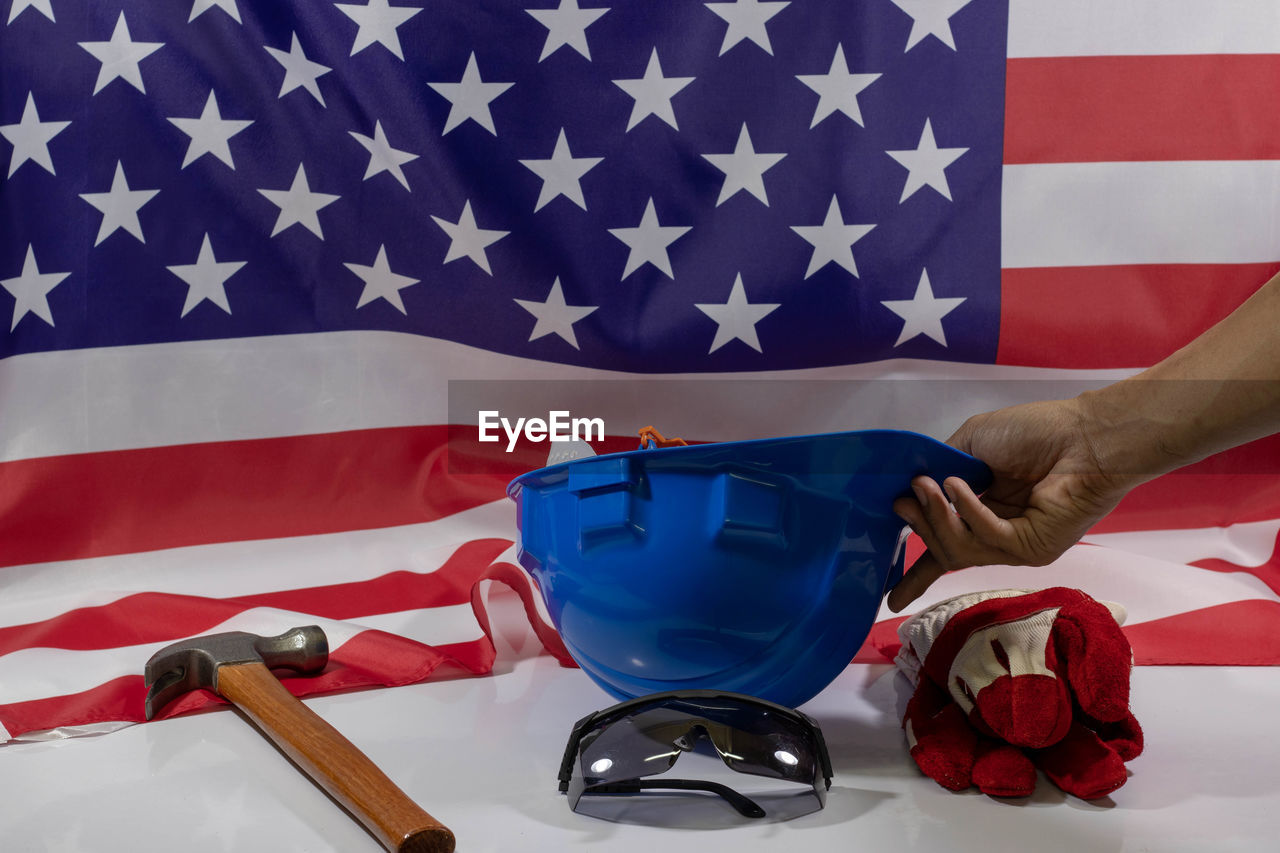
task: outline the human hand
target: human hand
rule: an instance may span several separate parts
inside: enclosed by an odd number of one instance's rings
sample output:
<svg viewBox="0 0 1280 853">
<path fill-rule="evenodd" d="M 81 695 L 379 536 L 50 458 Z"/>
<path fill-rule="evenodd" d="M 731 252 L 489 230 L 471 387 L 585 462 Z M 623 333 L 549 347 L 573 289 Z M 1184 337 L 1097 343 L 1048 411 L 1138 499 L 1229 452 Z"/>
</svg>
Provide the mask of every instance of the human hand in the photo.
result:
<svg viewBox="0 0 1280 853">
<path fill-rule="evenodd" d="M 980 499 L 961 478 L 950 477 L 941 485 L 925 475 L 912 481 L 914 496 L 897 500 L 893 508 L 923 540 L 927 548 L 888 596 L 888 606 L 895 612 L 902 610 L 946 572 L 979 564 L 1046 565 L 1078 541 L 1088 528 L 1111 510 L 1134 483 L 1108 468 L 1116 450 L 1108 446 L 1106 434 L 1081 398 L 1025 404 L 970 417 L 947 443 L 986 462 L 993 472 L 993 483 Z"/>
<path fill-rule="evenodd" d="M 1124 765 L 1143 751 L 1142 730 L 1128 706 L 1132 652 L 1119 626 L 1124 608 L 1100 603 L 1080 591 L 1061 587 L 1038 591 L 1004 590 L 968 594 L 946 600 L 912 617 L 898 629 L 903 645 L 895 662 L 916 688 L 902 719 L 911 755 L 920 770 L 946 788 L 960 791 L 972 785 L 993 796 L 1028 796 L 1034 791 L 1037 767 L 1061 790 L 1088 800 L 1104 796 L 1124 784 L 1128 775 Z"/>
</svg>

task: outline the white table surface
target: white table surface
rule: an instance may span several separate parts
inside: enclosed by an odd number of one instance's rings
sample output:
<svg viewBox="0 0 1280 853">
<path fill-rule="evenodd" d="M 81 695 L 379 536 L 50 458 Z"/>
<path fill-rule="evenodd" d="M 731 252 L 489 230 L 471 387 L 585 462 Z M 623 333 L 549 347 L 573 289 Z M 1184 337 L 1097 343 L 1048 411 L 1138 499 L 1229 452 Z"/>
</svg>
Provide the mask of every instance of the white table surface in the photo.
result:
<svg viewBox="0 0 1280 853">
<path fill-rule="evenodd" d="M 901 682 L 890 665 L 853 665 L 803 709 L 821 723 L 836 771 L 826 809 L 787 821 L 748 821 L 723 808 L 719 827 L 682 823 L 679 802 L 673 799 L 668 826 L 592 819 L 570 812 L 555 783 L 558 766 L 572 723 L 583 715 L 614 702 L 582 674 L 544 655 L 509 607 L 497 615 L 499 658 L 494 675 L 308 699 L 308 704 L 357 744 L 421 805 L 456 832 L 459 851 L 559 850 L 581 848 L 672 853 L 715 850 L 894 851 L 1244 851 L 1277 849 L 1280 823 L 1280 750 L 1274 739 L 1280 707 L 1280 668 L 1140 667 L 1134 671 L 1132 705 L 1146 732 L 1147 752 L 1130 764 L 1130 781 L 1107 799 L 1088 803 L 1064 795 L 1042 778 L 1036 795 L 1024 800 L 996 800 L 977 793 L 949 793 L 919 773 L 907 753 L 899 721 Z M 104 736 L 0 747 L 0 851 L 378 851 L 378 844 L 232 710 L 221 710 L 127 728 Z"/>
</svg>

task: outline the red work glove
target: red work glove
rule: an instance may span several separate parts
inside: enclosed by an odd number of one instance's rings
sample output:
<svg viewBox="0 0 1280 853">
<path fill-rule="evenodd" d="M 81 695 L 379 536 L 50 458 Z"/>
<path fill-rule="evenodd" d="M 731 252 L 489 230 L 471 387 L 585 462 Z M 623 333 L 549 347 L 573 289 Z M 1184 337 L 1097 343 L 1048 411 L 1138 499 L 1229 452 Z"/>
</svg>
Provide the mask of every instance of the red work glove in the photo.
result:
<svg viewBox="0 0 1280 853">
<path fill-rule="evenodd" d="M 1080 591 L 1058 587 L 1039 591 L 1003 590 L 969 594 L 946 600 L 908 619 L 898 628 L 903 647 L 895 662 L 916 687 L 902 720 L 913 758 L 922 771 L 948 789 L 961 790 L 972 785 L 993 796 L 1027 796 L 1034 791 L 1037 766 L 1062 790 L 1085 799 L 1100 798 L 1122 786 L 1128 776 L 1124 764 L 1142 752 L 1142 730 L 1128 707 L 1132 651 L 1120 627 L 1125 611 L 1118 605 L 1103 605 Z"/>
</svg>

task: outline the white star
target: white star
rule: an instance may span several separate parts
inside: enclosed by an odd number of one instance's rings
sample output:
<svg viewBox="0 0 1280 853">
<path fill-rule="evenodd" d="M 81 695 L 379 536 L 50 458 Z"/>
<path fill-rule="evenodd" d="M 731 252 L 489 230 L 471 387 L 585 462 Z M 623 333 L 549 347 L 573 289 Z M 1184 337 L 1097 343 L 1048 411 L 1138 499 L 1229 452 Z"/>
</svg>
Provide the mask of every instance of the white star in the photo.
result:
<svg viewBox="0 0 1280 853">
<path fill-rule="evenodd" d="M 461 81 L 457 83 L 427 83 L 431 88 L 450 101 L 451 107 L 442 135 L 447 133 L 468 119 L 474 120 L 496 137 L 496 130 L 489 107 L 491 102 L 513 85 L 512 83 L 486 83 L 480 77 L 474 51 L 470 56 Z"/>
<path fill-rule="evenodd" d="M 887 151 L 886 153 L 909 170 L 900 203 L 925 186 L 932 187 L 948 200 L 953 200 L 945 173 L 945 169 L 970 149 L 966 148 L 938 148 L 931 125 L 931 121 L 926 119 L 918 147 L 913 150 Z"/>
<path fill-rule="evenodd" d="M 670 278 L 675 279 L 667 250 L 669 245 L 690 230 L 691 226 L 661 226 L 658 221 L 653 201 L 650 197 L 638 227 L 608 229 L 610 233 L 626 244 L 630 250 L 622 276 L 623 280 L 645 263 L 651 263 Z"/>
<path fill-rule="evenodd" d="M 667 78 L 663 76 L 656 48 L 654 48 L 643 77 L 639 79 L 616 80 L 612 81 L 634 99 L 634 104 L 626 130 L 630 130 L 651 114 L 656 116 L 673 128 L 679 129 L 670 99 L 696 78 L 690 77 L 677 77 Z"/>
<path fill-rule="evenodd" d="M 562 127 L 551 158 L 538 160 L 531 159 L 518 161 L 543 179 L 542 189 L 534 208 L 535 212 L 558 196 L 563 195 L 583 209 L 587 209 L 580 182 L 585 173 L 600 163 L 604 158 L 598 157 L 572 158 L 565 132 Z"/>
<path fill-rule="evenodd" d="M 950 18 L 972 0 L 891 0 L 895 5 L 912 17 L 913 22 L 904 53 L 909 50 L 928 36 L 933 35 L 954 51 L 956 47 L 949 22 Z"/>
<path fill-rule="evenodd" d="M 34 9 L 42 14 L 51 22 L 55 21 L 54 14 L 51 5 L 51 0 L 13 0 L 7 24 L 11 24 L 16 19 L 20 13 L 28 8 Z"/>
<path fill-rule="evenodd" d="M 404 56 L 398 35 L 397 28 L 423 10 L 419 8 L 391 7 L 387 0 L 370 0 L 365 6 L 337 3 L 336 7 L 359 26 L 350 55 L 353 56 L 373 44 L 380 43 L 399 59 L 403 60 Z"/>
<path fill-rule="evenodd" d="M 747 127 L 744 122 L 734 150 L 731 154 L 702 155 L 726 175 L 716 206 L 718 206 L 741 190 L 745 190 L 768 206 L 768 201 L 763 180 L 764 173 L 787 155 L 779 153 L 769 154 L 756 154 Z"/>
<path fill-rule="evenodd" d="M 337 200 L 341 196 L 311 191 L 305 171 L 304 166 L 300 163 L 291 186 L 288 190 L 273 190 L 259 189 L 260 193 L 267 198 L 280 209 L 272 234 L 273 237 L 294 224 L 300 224 L 322 239 L 323 235 L 318 217 L 318 211 Z"/>
<path fill-rule="evenodd" d="M 748 303 L 740 272 L 736 277 L 730 296 L 725 304 L 695 304 L 696 307 L 716 322 L 718 327 L 709 351 L 711 353 L 735 339 L 742 341 L 758 352 L 762 351 L 754 325 L 777 308 L 781 304 L 754 304 Z"/>
<path fill-rule="evenodd" d="M 194 0 L 188 21 L 189 23 L 210 9 L 216 7 L 221 9 L 238 23 L 243 23 L 235 0 Z"/>
<path fill-rule="evenodd" d="M 142 242 L 146 243 L 137 212 L 160 191 L 158 190 L 130 190 L 122 165 L 119 161 L 113 177 L 111 189 L 107 192 L 79 194 L 81 198 L 103 213 L 103 217 L 94 246 L 101 244 L 105 238 L 121 227 Z"/>
<path fill-rule="evenodd" d="M 755 43 L 772 56 L 773 53 L 766 26 L 769 20 L 789 5 L 790 2 L 761 2 L 761 0 L 736 0 L 736 2 L 705 3 L 708 9 L 726 21 L 728 25 L 720 52 L 721 56 L 744 38 Z"/>
<path fill-rule="evenodd" d="M 222 119 L 214 92 L 211 91 L 200 118 L 168 118 L 172 123 L 191 138 L 182 166 L 184 168 L 205 154 L 211 154 L 234 170 L 234 165 L 229 146 L 230 138 L 242 131 L 254 122 L 247 120 Z"/>
<path fill-rule="evenodd" d="M 792 226 L 792 230 L 813 246 L 813 252 L 806 272 L 805 279 L 829 263 L 834 262 L 856 277 L 858 273 L 851 246 L 876 227 L 871 224 L 862 225 L 844 223 L 836 196 L 833 195 L 823 223 L 819 226 Z"/>
<path fill-rule="evenodd" d="M 485 250 L 490 245 L 510 233 L 506 231 L 482 229 L 478 227 L 469 201 L 466 201 L 458 222 L 454 223 L 439 217 L 431 216 L 437 225 L 449 236 L 451 242 L 443 264 L 465 257 L 469 258 L 487 273 L 492 274 Z"/>
<path fill-rule="evenodd" d="M 37 110 L 32 93 L 29 92 L 20 123 L 0 126 L 0 134 L 13 145 L 13 149 L 8 174 L 10 178 L 21 165 L 29 160 L 38 164 L 51 174 L 56 174 L 48 147 L 49 142 L 69 125 L 70 121 L 56 122 L 41 122 Z"/>
<path fill-rule="evenodd" d="M 372 138 L 352 131 L 350 135 L 358 141 L 370 154 L 370 160 L 364 176 L 364 181 L 384 171 L 389 172 L 406 190 L 411 189 L 401 167 L 405 163 L 418 159 L 419 155 L 396 149 L 391 147 L 379 120 L 375 122 L 375 133 Z"/>
<path fill-rule="evenodd" d="M 384 299 L 403 314 L 407 316 L 407 311 L 402 301 L 399 291 L 420 281 L 391 271 L 387 258 L 385 245 L 381 245 L 373 266 L 368 266 L 344 262 L 344 266 L 364 281 L 364 287 L 356 308 L 361 307 L 375 299 L 380 298 Z"/>
<path fill-rule="evenodd" d="M 51 310 L 47 300 L 47 294 L 71 273 L 67 272 L 59 273 L 39 273 L 33 250 L 33 246 L 29 245 L 21 273 L 17 277 L 0 280 L 0 286 L 4 287 L 15 299 L 14 309 L 11 326 L 11 332 L 15 329 L 19 321 L 28 313 L 32 313 L 46 321 L 50 326 L 54 325 Z"/>
<path fill-rule="evenodd" d="M 607 12 L 609 8 L 579 9 L 578 0 L 560 0 L 560 5 L 555 9 L 528 9 L 524 10 L 549 30 L 539 61 L 543 61 L 561 47 L 570 46 L 589 61 L 591 59 L 586 37 L 586 28 Z"/>
<path fill-rule="evenodd" d="M 194 264 L 167 266 L 168 270 L 188 284 L 188 290 L 181 316 L 185 317 L 194 307 L 204 300 L 208 299 L 227 313 L 232 314 L 225 291 L 225 282 L 240 269 L 245 266 L 245 262 L 218 262 L 214 256 L 209 235 L 205 233 L 197 260 Z"/>
<path fill-rule="evenodd" d="M 558 276 L 554 282 L 546 300 L 540 303 L 535 301 L 518 299 L 514 300 L 524 309 L 535 316 L 536 322 L 528 340 L 532 341 L 549 334 L 556 334 L 576 349 L 580 349 L 573 327 L 575 323 L 597 310 L 599 306 L 570 306 L 566 304 Z"/>
<path fill-rule="evenodd" d="M 797 75 L 797 79 L 819 94 L 820 98 L 810 126 L 812 128 L 836 111 L 843 113 L 860 126 L 865 126 L 857 97 L 865 89 L 882 75 L 878 73 L 850 74 L 841 44 L 837 46 L 829 72 L 824 75 Z"/>
<path fill-rule="evenodd" d="M 139 62 L 164 45 L 164 43 L 133 42 L 128 27 L 123 10 L 121 12 L 110 40 L 105 42 L 83 42 L 77 43 L 101 63 L 93 95 L 99 93 L 104 87 L 117 78 L 123 79 L 141 92 L 145 93 Z"/>
<path fill-rule="evenodd" d="M 279 98 L 301 86 L 312 95 L 322 106 L 326 106 L 318 85 L 318 78 L 332 70 L 327 66 L 312 61 L 307 58 L 300 44 L 298 37 L 295 32 L 292 36 L 291 50 L 287 52 L 269 47 L 264 47 L 286 71 L 278 97 Z"/>
<path fill-rule="evenodd" d="M 912 300 L 885 300 L 881 303 L 904 320 L 904 326 L 894 346 L 896 347 L 922 333 L 945 347 L 947 344 L 941 321 L 943 317 L 964 302 L 967 298 L 935 298 L 931 287 L 926 268 L 923 272 Z"/>
</svg>

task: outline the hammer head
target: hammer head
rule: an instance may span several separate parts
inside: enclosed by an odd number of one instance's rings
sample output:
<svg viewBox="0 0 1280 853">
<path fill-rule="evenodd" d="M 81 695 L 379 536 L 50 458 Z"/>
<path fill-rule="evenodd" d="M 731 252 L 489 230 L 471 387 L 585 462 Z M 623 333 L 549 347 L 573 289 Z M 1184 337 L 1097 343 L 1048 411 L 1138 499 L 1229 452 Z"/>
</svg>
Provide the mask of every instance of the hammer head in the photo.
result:
<svg viewBox="0 0 1280 853">
<path fill-rule="evenodd" d="M 326 666 L 328 655 L 327 637 L 319 626 L 312 625 L 292 629 L 278 636 L 268 637 L 242 632 L 231 632 L 187 639 L 170 645 L 154 654 L 146 664 L 144 676 L 148 691 L 145 703 L 145 717 L 149 720 L 171 701 L 189 690 L 203 688 L 217 692 L 217 671 L 222 666 L 232 664 L 261 663 L 270 668 L 287 668 L 306 674 L 319 672 Z"/>
</svg>

